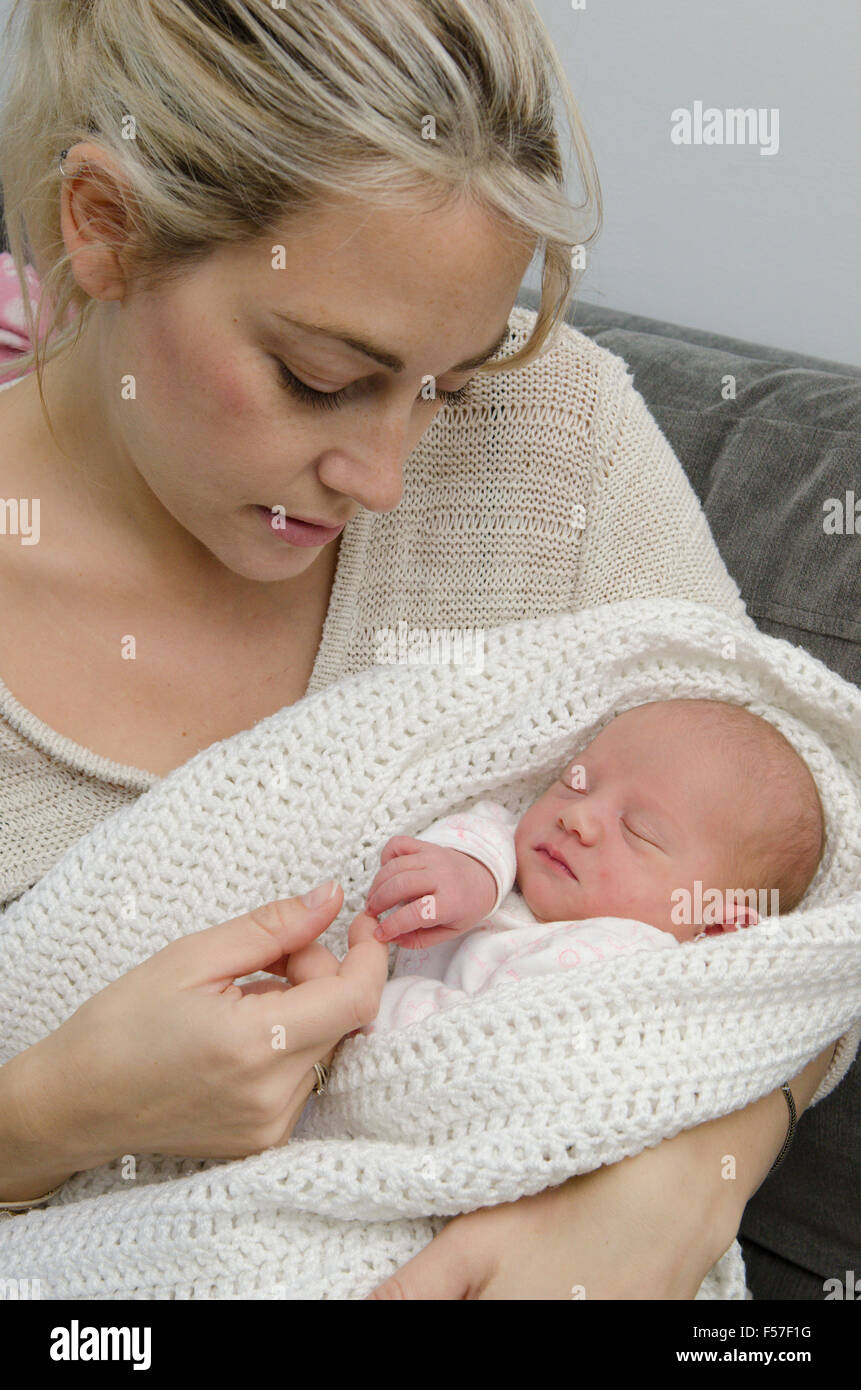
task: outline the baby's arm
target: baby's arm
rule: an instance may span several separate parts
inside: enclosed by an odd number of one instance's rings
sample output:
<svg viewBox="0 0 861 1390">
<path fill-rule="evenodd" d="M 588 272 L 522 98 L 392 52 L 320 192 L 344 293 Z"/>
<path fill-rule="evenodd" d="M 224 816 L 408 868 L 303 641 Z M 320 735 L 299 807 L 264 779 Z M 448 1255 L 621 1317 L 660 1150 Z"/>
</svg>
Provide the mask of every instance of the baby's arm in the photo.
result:
<svg viewBox="0 0 861 1390">
<path fill-rule="evenodd" d="M 467 931 L 495 911 L 513 886 L 516 870 L 513 831 L 518 818 L 494 802 L 480 802 L 470 811 L 441 819 L 417 837 L 398 836 L 388 841 L 381 854 L 381 868 L 370 888 L 365 909 L 374 916 L 403 903 L 378 929 L 379 940 L 398 940 L 398 944 L 409 948 L 429 946 Z"/>
</svg>

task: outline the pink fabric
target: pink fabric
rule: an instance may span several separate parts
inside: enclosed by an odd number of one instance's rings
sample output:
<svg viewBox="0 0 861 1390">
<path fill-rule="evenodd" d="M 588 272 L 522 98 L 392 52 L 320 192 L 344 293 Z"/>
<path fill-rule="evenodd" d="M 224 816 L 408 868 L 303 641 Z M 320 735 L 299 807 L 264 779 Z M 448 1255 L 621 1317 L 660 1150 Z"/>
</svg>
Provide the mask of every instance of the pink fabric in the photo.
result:
<svg viewBox="0 0 861 1390">
<path fill-rule="evenodd" d="M 506 902 L 516 901 L 516 913 L 503 908 L 458 939 L 453 954 L 448 941 L 415 953 L 399 948 L 395 973 L 384 986 L 377 1017 L 359 1031 L 365 1034 L 394 1031 L 509 981 L 571 970 L 634 951 L 676 949 L 681 945 L 670 933 L 636 920 L 607 917 L 523 925 L 525 904 L 516 892 Z M 595 983 L 597 997 L 601 983 Z"/>
<path fill-rule="evenodd" d="M 0 257 L 0 382 L 12 379 L 15 374 L 11 369 L 21 355 L 30 350 L 31 342 L 28 334 L 20 285 L 12 256 L 7 252 L 1 252 Z M 34 268 L 27 264 L 25 274 L 34 309 L 38 302 L 39 280 Z M 48 313 L 46 304 L 41 321 L 42 332 L 47 329 Z"/>
</svg>

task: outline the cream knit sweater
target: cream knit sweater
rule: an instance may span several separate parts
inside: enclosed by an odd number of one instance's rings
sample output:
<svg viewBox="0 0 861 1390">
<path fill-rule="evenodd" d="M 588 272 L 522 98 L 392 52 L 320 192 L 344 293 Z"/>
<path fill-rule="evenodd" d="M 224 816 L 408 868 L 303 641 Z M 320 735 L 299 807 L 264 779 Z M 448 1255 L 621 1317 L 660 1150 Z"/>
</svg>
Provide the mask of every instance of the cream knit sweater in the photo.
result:
<svg viewBox="0 0 861 1390">
<path fill-rule="evenodd" d="M 563 324 L 556 344 L 527 369 L 493 378 L 477 378 L 472 404 L 443 408 L 406 462 L 403 501 L 387 516 L 361 511 L 344 530 L 330 604 L 307 694 L 378 662 L 377 632 L 386 629 L 483 629 L 496 624 L 640 596 L 678 596 L 743 613 L 737 587 L 723 565 L 698 502 L 674 454 L 632 382 L 625 362 Z M 39 879 L 64 850 L 91 827 L 156 783 L 155 774 L 98 756 L 48 727 L 20 704 L 0 680 L 0 909 Z M 512 335 L 504 355 L 511 355 L 531 335 L 535 312 L 516 306 L 510 318 Z"/>
</svg>

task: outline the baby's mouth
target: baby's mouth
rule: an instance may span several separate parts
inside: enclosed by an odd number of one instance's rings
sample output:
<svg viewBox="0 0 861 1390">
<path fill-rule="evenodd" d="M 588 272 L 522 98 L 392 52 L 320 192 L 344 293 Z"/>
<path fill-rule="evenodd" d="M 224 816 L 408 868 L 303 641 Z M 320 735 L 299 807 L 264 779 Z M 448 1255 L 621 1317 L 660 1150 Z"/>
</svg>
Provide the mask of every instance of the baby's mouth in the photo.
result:
<svg viewBox="0 0 861 1390">
<path fill-rule="evenodd" d="M 541 844 L 535 848 L 535 852 L 540 856 L 543 861 L 548 863 L 558 871 L 569 877 L 575 881 L 579 881 L 576 876 L 558 852 L 548 845 Z"/>
</svg>

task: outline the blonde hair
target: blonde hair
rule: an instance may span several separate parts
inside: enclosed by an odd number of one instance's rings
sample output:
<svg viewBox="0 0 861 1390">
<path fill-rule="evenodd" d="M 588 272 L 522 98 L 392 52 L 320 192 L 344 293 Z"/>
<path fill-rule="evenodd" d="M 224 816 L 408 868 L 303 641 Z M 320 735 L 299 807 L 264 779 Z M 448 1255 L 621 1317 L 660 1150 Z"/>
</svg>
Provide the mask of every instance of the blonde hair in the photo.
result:
<svg viewBox="0 0 861 1390">
<path fill-rule="evenodd" d="M 528 366 L 557 333 L 583 272 L 572 264 L 572 248 L 589 244 L 599 234 L 603 214 L 597 170 L 574 98 L 549 36 L 531 0 L 282 0 L 139 0 L 16 0 L 3 37 L 12 64 L 0 133 L 0 167 L 9 244 L 20 282 L 32 348 L 16 365 L 22 373 L 35 365 L 41 399 L 43 365 L 82 333 L 94 302 L 75 281 L 60 226 L 59 153 L 91 139 L 118 159 L 133 194 L 126 201 L 127 227 L 114 241 L 137 285 L 165 284 L 205 258 L 219 244 L 255 239 L 297 214 L 345 194 L 405 209 L 421 198 L 441 207 L 465 195 L 543 254 L 541 299 L 533 334 L 519 352 L 478 369 L 485 374 Z M 554 108 L 554 80 L 564 105 L 584 194 L 580 204 L 569 201 Z M 29 260 L 42 280 L 38 310 L 33 312 L 23 272 Z M 49 316 L 43 341 L 37 330 L 45 305 Z M 435 138 L 426 138 L 428 117 L 435 122 Z"/>
</svg>

